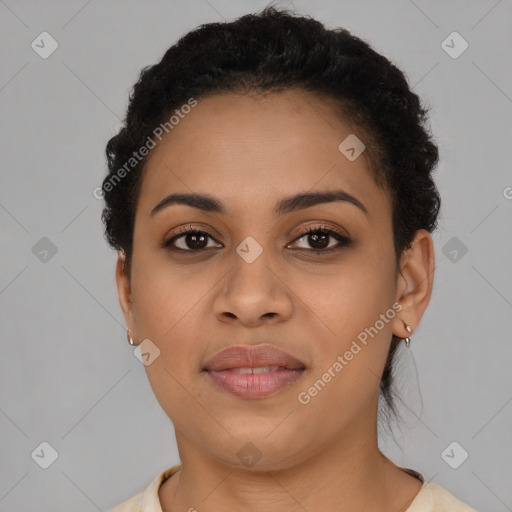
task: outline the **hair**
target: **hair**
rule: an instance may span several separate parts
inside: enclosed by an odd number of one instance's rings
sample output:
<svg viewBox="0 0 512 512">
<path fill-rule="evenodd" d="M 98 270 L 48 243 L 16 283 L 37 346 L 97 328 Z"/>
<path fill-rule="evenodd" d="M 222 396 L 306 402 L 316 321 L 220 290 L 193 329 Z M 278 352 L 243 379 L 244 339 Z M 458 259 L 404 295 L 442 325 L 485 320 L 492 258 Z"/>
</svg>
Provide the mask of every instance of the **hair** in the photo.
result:
<svg viewBox="0 0 512 512">
<path fill-rule="evenodd" d="M 167 121 L 171 113 L 194 98 L 204 98 L 217 93 L 256 94 L 294 89 L 307 92 L 329 103 L 345 121 L 358 128 L 363 135 L 366 148 L 364 154 L 376 183 L 389 192 L 392 203 L 392 225 L 397 268 L 403 252 L 410 248 L 416 231 L 422 229 L 432 232 L 437 226 L 440 198 L 431 175 L 439 159 L 438 149 L 424 126 L 428 111 L 409 87 L 404 74 L 387 59 L 372 49 L 368 43 L 342 28 L 329 29 L 315 19 L 268 6 L 259 13 L 248 14 L 230 22 L 204 24 L 186 34 L 168 49 L 157 64 L 143 68 L 130 96 L 125 120 L 119 132 L 108 141 L 106 148 L 108 171 L 102 187 L 106 205 L 102 214 L 107 240 L 111 247 L 124 252 L 125 270 L 130 279 L 135 210 L 147 156 L 133 162 L 133 157 L 150 139 L 155 129 Z M 396 414 L 392 389 L 394 357 L 400 338 L 393 336 L 380 384 L 380 395 L 391 413 Z M 126 172 L 127 161 L 133 168 Z"/>
</svg>

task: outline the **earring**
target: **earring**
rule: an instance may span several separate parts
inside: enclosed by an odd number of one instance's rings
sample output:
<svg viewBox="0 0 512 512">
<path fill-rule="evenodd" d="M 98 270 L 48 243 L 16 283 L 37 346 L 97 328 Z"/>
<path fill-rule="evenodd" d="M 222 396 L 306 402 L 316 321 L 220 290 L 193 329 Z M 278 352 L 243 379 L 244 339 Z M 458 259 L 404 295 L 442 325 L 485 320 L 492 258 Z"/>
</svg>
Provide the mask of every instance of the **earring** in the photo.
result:
<svg viewBox="0 0 512 512">
<path fill-rule="evenodd" d="M 128 328 L 127 333 L 127 339 L 130 344 L 131 345 L 133 346 L 134 345 L 134 341 L 131 336 L 130 334 L 130 330 Z"/>
<path fill-rule="evenodd" d="M 410 325 L 409 325 L 404 322 L 405 328 L 408 333 L 412 333 L 412 329 Z M 409 337 L 405 337 L 404 340 L 405 341 L 406 347 L 410 347 L 410 341 L 411 341 Z"/>
</svg>

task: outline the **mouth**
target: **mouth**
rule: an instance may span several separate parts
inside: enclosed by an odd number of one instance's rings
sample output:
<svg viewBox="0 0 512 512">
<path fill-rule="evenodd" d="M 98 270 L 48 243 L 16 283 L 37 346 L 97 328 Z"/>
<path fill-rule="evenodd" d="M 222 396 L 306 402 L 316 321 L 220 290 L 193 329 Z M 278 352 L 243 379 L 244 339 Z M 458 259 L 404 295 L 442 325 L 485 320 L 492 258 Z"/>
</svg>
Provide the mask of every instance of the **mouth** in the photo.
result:
<svg viewBox="0 0 512 512">
<path fill-rule="evenodd" d="M 234 368 L 226 370 L 215 371 L 209 370 L 207 373 L 213 383 L 220 389 L 241 398 L 248 399 L 256 399 L 266 397 L 292 385 L 304 374 L 306 368 L 294 370 L 282 367 L 270 366 L 265 367 L 247 368 Z"/>
<path fill-rule="evenodd" d="M 248 399 L 256 399 L 266 397 L 292 385 L 299 380 L 306 370 L 305 366 L 301 361 L 271 345 L 258 345 L 252 346 L 240 345 L 225 349 L 210 359 L 203 369 L 207 374 L 216 388 L 241 398 Z"/>
</svg>

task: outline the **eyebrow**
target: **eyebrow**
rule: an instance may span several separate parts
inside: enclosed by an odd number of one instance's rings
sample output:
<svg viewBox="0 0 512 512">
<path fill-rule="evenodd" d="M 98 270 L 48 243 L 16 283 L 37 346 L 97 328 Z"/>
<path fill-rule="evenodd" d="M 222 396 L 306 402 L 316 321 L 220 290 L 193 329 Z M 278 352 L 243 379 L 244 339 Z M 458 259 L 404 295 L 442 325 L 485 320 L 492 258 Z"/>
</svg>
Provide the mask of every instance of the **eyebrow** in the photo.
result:
<svg viewBox="0 0 512 512">
<path fill-rule="evenodd" d="M 368 211 L 364 205 L 356 198 L 342 190 L 336 190 L 334 191 L 300 193 L 296 195 L 282 199 L 276 205 L 273 210 L 274 216 L 279 216 L 296 211 L 314 206 L 319 204 L 340 201 L 347 202 L 355 206 L 368 215 Z M 226 215 L 226 210 L 221 202 L 217 199 L 207 194 L 199 194 L 178 193 L 169 195 L 160 201 L 151 211 L 150 216 L 154 216 L 158 212 L 169 206 L 176 204 L 181 204 L 196 208 L 206 212 L 216 213 Z"/>
</svg>

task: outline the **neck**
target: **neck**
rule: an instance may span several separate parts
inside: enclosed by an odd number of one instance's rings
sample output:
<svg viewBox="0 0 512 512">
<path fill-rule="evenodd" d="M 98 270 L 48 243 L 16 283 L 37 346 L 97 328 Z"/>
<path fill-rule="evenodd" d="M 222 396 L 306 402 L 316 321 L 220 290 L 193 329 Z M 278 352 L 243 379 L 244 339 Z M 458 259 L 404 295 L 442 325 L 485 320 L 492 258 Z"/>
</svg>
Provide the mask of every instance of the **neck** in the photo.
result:
<svg viewBox="0 0 512 512">
<path fill-rule="evenodd" d="M 175 432 L 182 462 L 180 471 L 161 485 L 159 496 L 163 512 L 171 512 L 196 509 L 205 512 L 224 510 L 243 510 L 249 512 L 280 512 L 284 509 L 290 512 L 318 511 L 355 512 L 382 510 L 393 512 L 405 511 L 420 489 L 421 482 L 400 469 L 381 453 L 377 444 L 377 435 L 375 430 L 360 432 L 353 436 L 340 436 L 335 445 L 326 443 L 326 448 L 303 460 L 286 468 L 263 470 L 259 469 L 257 464 L 250 469 L 221 462 L 199 450 L 180 431 Z"/>
</svg>

